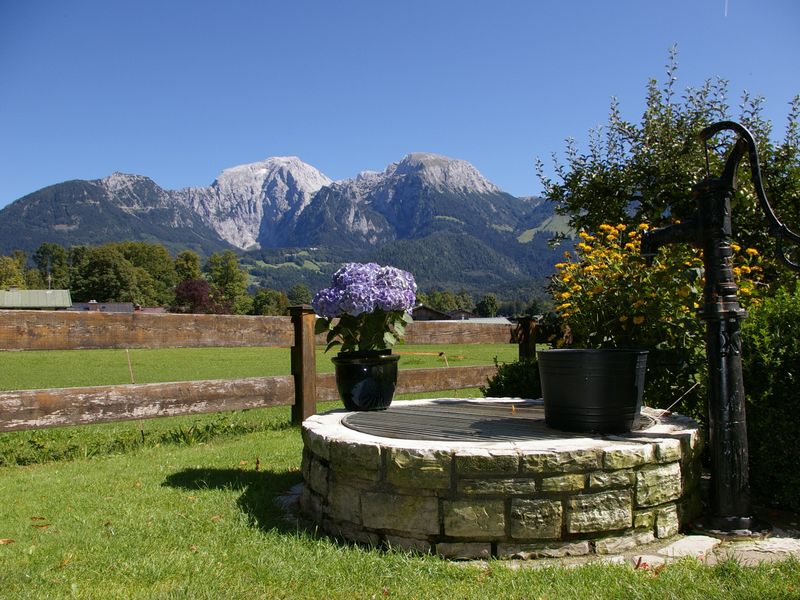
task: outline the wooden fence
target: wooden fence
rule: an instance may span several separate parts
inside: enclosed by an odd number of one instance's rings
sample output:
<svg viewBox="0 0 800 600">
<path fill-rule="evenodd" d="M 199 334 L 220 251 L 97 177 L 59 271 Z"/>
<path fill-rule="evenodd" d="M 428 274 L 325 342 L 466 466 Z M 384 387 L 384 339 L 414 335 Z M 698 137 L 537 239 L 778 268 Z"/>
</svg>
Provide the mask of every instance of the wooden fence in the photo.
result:
<svg viewBox="0 0 800 600">
<path fill-rule="evenodd" d="M 49 427 L 284 405 L 292 405 L 292 423 L 298 424 L 316 412 L 316 402 L 337 399 L 334 374 L 317 374 L 315 348 L 323 341 L 314 335 L 315 314 L 308 307 L 292 307 L 290 317 L 256 317 L 225 315 L 198 315 L 45 311 L 0 311 L 0 350 L 45 350 L 188 347 L 233 347 L 250 346 L 291 348 L 291 375 L 222 380 L 121 385 L 0 392 L 0 432 Z M 463 344 L 518 343 L 521 357 L 532 356 L 535 351 L 535 322 L 525 318 L 516 325 L 475 323 L 464 321 L 414 322 L 407 327 L 406 342 L 410 344 Z M 398 374 L 398 394 L 478 387 L 497 371 L 494 365 L 427 369 L 402 369 Z"/>
</svg>

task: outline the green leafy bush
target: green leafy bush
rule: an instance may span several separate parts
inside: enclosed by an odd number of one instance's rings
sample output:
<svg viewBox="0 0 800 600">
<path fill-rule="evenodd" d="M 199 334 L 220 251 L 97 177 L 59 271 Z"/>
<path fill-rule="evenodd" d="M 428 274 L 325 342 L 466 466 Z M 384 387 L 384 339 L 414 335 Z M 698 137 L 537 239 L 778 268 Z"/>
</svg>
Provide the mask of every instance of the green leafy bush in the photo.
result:
<svg viewBox="0 0 800 600">
<path fill-rule="evenodd" d="M 800 398 L 797 391 L 800 386 L 800 283 L 796 283 L 794 292 L 782 289 L 751 311 L 750 317 L 743 322 L 744 346 L 743 353 L 744 383 L 747 400 L 747 416 L 751 485 L 756 495 L 793 509 L 800 509 L 800 471 L 796 468 L 800 453 L 800 437 L 797 433 L 797 414 L 800 407 Z"/>
<path fill-rule="evenodd" d="M 541 390 L 538 363 L 535 359 L 531 360 L 516 361 L 511 363 L 498 363 L 495 358 L 495 363 L 498 367 L 497 374 L 488 381 L 487 385 L 480 388 L 485 397 L 514 397 L 534 399 L 542 397 Z"/>
</svg>

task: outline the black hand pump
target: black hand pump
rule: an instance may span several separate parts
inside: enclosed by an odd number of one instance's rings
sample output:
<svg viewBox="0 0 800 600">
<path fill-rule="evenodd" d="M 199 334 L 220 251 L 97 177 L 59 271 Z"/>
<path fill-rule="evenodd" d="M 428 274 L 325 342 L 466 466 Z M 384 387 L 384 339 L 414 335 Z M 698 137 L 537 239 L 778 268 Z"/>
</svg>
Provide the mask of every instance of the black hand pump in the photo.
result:
<svg viewBox="0 0 800 600">
<path fill-rule="evenodd" d="M 651 260 L 660 246 L 675 243 L 689 243 L 703 250 L 705 281 L 703 305 L 697 316 L 706 322 L 706 348 L 709 385 L 708 408 L 711 469 L 710 528 L 726 531 L 756 529 L 752 511 L 749 484 L 749 464 L 742 369 L 740 323 L 748 315 L 738 302 L 731 261 L 731 198 L 736 188 L 736 170 L 745 153 L 749 155 L 752 179 L 761 207 L 765 214 L 781 260 L 791 268 L 800 270 L 800 265 L 786 256 L 783 246 L 785 239 L 800 245 L 800 237 L 779 221 L 766 198 L 762 183 L 756 144 L 752 135 L 743 125 L 725 120 L 703 129 L 699 136 L 706 146 L 706 162 L 708 166 L 708 139 L 722 131 L 733 131 L 738 137 L 726 161 L 722 175 L 717 178 L 708 175 L 693 187 L 692 195 L 696 202 L 696 211 L 692 218 L 684 222 L 646 232 L 642 237 L 641 254 Z"/>
</svg>

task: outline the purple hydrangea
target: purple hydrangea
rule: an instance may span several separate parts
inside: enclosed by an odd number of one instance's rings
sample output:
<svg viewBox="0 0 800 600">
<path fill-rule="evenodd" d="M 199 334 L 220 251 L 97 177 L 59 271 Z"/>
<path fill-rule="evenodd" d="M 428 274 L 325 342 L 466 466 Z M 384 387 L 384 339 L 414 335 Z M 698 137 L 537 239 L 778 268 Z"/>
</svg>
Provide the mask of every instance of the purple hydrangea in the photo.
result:
<svg viewBox="0 0 800 600">
<path fill-rule="evenodd" d="M 399 311 L 410 311 L 415 304 L 417 287 L 412 274 L 390 266 L 382 267 L 375 263 L 347 263 L 333 275 L 331 287 L 320 290 L 312 301 L 312 306 L 317 314 L 323 317 L 331 318 L 347 314 L 354 317 L 377 310 L 388 312 Z"/>
</svg>

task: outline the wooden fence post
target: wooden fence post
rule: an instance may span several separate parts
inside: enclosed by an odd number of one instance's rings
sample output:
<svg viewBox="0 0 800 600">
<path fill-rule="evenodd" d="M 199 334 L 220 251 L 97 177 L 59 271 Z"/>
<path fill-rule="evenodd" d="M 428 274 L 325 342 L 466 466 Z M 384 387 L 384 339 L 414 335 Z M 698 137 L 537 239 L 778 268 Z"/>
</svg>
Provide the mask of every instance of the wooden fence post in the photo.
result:
<svg viewBox="0 0 800 600">
<path fill-rule="evenodd" d="M 316 316 L 312 308 L 306 304 L 299 306 L 293 306 L 289 309 L 294 328 L 294 344 L 291 349 L 291 371 L 294 378 L 295 392 L 295 400 L 291 411 L 292 424 L 297 425 L 301 424 L 304 419 L 316 413 L 316 368 L 315 337 L 314 333 Z"/>
<path fill-rule="evenodd" d="M 518 323 L 517 336 L 519 347 L 519 361 L 536 359 L 536 330 L 537 324 L 535 319 L 529 316 L 519 317 Z"/>
</svg>

